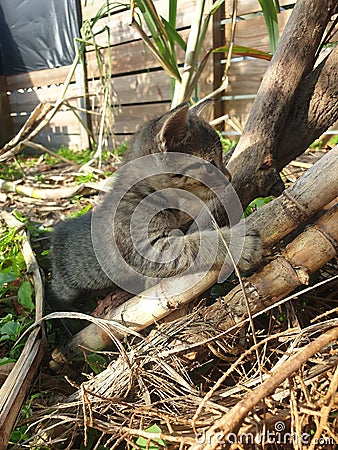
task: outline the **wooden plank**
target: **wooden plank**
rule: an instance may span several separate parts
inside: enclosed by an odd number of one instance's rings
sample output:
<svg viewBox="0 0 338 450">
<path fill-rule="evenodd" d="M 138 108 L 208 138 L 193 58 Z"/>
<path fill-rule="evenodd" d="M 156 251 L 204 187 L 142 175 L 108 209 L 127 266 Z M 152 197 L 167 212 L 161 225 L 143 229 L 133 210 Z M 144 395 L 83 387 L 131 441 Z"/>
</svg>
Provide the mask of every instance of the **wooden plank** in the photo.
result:
<svg viewBox="0 0 338 450">
<path fill-rule="evenodd" d="M 243 128 L 245 124 L 252 105 L 254 100 L 255 99 L 246 99 L 244 100 L 230 100 L 224 102 L 224 109 L 225 113 L 232 117 L 236 117 L 240 122 Z M 226 131 L 229 130 L 233 131 L 233 129 L 227 126 L 225 129 Z"/>
<path fill-rule="evenodd" d="M 147 102 L 170 101 L 170 84 L 168 75 L 163 71 L 137 74 L 114 78 L 112 82 L 116 95 L 113 100 L 116 103 L 128 104 L 129 103 L 141 103 L 147 100 Z M 11 112 L 19 114 L 23 112 L 30 113 L 39 103 L 47 102 L 54 103 L 58 97 L 63 87 L 54 85 L 53 86 L 36 88 L 26 91 L 14 91 L 8 96 Z M 97 79 L 88 83 L 88 91 L 91 96 L 91 104 L 97 107 L 99 100 L 98 94 L 100 90 L 100 83 Z M 78 94 L 78 87 L 72 82 L 67 91 L 66 98 L 74 100 L 69 100 L 70 104 L 76 107 L 77 103 L 75 98 Z"/>
<path fill-rule="evenodd" d="M 269 62 L 264 60 L 253 59 L 251 60 L 245 60 L 232 63 L 230 67 L 229 74 L 229 85 L 225 92 L 225 96 L 234 95 L 247 95 L 256 94 L 261 83 L 262 78 L 265 72 Z"/>
<path fill-rule="evenodd" d="M 40 326 L 32 331 L 27 340 L 20 356 L 13 369 L 5 381 L 0 390 L 0 449 L 6 449 L 10 435 L 27 393 L 40 365 L 45 353 L 46 347 L 44 340 L 40 339 L 41 328 Z"/>
<path fill-rule="evenodd" d="M 115 116 L 114 132 L 119 134 L 124 133 L 135 133 L 139 127 L 147 121 L 151 119 L 160 115 L 169 110 L 170 106 L 170 102 L 166 103 L 153 104 L 131 105 L 127 105 L 122 107 L 121 113 Z"/>
<path fill-rule="evenodd" d="M 109 52 L 107 49 L 103 49 L 102 52 L 103 61 L 108 65 L 108 59 L 110 54 L 110 59 L 112 74 L 116 76 L 138 71 L 143 71 L 145 72 L 150 69 L 160 69 L 160 64 L 145 46 L 143 42 L 139 38 L 139 40 L 116 46 L 111 47 Z M 88 77 L 90 79 L 99 77 L 99 71 L 97 65 L 97 59 L 94 51 L 90 51 L 86 54 Z M 177 60 L 180 65 L 184 60 L 184 55 L 182 49 L 177 49 Z M 183 39 L 187 39 L 188 34 L 188 30 L 184 30 L 181 34 Z"/>
<path fill-rule="evenodd" d="M 224 2 L 216 12 L 213 18 L 212 24 L 213 42 L 213 47 L 217 48 L 221 47 L 225 45 L 225 27 L 222 23 L 222 18 L 224 17 L 225 11 Z M 224 53 L 213 53 L 212 57 L 213 59 L 213 69 L 214 73 L 213 88 L 214 90 L 218 89 L 221 84 L 224 73 L 224 66 L 222 65 L 222 61 L 225 57 Z M 214 98 L 214 118 L 220 117 L 224 114 L 223 107 L 223 103 L 221 100 L 221 93 Z"/>
<path fill-rule="evenodd" d="M 35 71 L 23 74 L 11 75 L 6 77 L 7 85 L 9 91 L 33 87 L 44 86 L 48 86 L 53 84 L 64 83 L 69 71 L 71 66 L 63 66 L 65 67 Z"/>
<path fill-rule="evenodd" d="M 58 111 L 49 123 L 43 130 L 47 130 L 54 134 L 80 134 L 80 125 L 72 111 Z M 20 129 L 29 117 L 29 114 L 20 114 L 22 115 L 12 116 L 13 124 L 15 130 Z"/>
<path fill-rule="evenodd" d="M 212 55 L 209 57 L 209 61 L 206 65 L 202 73 L 198 83 L 197 90 L 197 97 L 196 99 L 192 96 L 194 100 L 198 100 L 202 98 L 206 95 L 210 93 L 214 90 L 214 75 L 213 62 Z M 213 33 L 211 23 L 206 33 L 203 43 L 200 61 L 205 54 L 213 48 Z M 206 3 L 205 11 L 208 11 L 211 7 L 213 2 L 209 0 Z"/>
<path fill-rule="evenodd" d="M 123 104 L 138 103 L 149 102 L 170 101 L 170 83 L 168 75 L 162 70 L 160 71 L 130 75 L 129 75 L 112 79 L 112 84 L 116 94 L 115 102 Z M 93 94 L 99 92 L 100 86 L 100 82 L 96 80 L 89 82 L 89 94 Z M 93 103 L 94 97 L 91 97 L 92 101 L 90 102 L 97 105 L 99 98 Z"/>
<path fill-rule="evenodd" d="M 169 110 L 170 104 L 169 102 L 165 103 L 153 103 L 137 105 L 126 105 L 121 108 L 122 112 L 120 114 L 118 108 L 116 108 L 115 122 L 113 126 L 114 133 L 134 133 L 140 125 L 144 123 L 148 120 L 157 116 Z M 53 118 L 47 127 L 44 128 L 43 133 L 58 135 L 75 135 L 80 134 L 80 125 L 78 121 L 76 121 L 75 116 L 71 111 L 59 111 Z M 17 116 L 13 116 L 13 124 L 16 131 L 24 124 L 28 117 L 28 115 L 21 115 Z"/>
<path fill-rule="evenodd" d="M 270 52 L 270 47 L 268 35 L 265 21 L 264 17 L 258 16 L 249 20 L 245 20 L 241 21 L 236 24 L 235 39 L 234 41 L 235 45 L 246 46 L 255 48 L 263 51 Z M 287 22 L 291 14 L 291 11 L 284 11 L 278 16 L 280 35 L 284 29 Z M 230 24 L 226 24 L 226 39 L 229 43 L 230 31 Z"/>
<path fill-rule="evenodd" d="M 82 16 L 83 21 L 96 16 L 99 10 L 102 6 L 106 5 L 106 0 L 91 0 L 85 7 L 85 1 L 81 0 L 81 4 Z M 119 12 L 126 9 L 123 5 L 117 5 L 115 9 L 115 13 Z"/>
<path fill-rule="evenodd" d="M 13 134 L 13 127 L 11 118 L 10 113 L 10 106 L 8 97 L 7 92 L 6 78 L 4 76 L 0 76 L 0 148 L 8 141 L 9 141 Z"/>
<path fill-rule="evenodd" d="M 32 112 L 35 107 L 40 103 L 54 103 L 60 94 L 63 88 L 62 85 L 53 85 L 48 87 L 46 86 L 31 89 L 27 90 L 18 90 L 11 92 L 9 96 L 8 95 L 11 111 L 13 113 Z M 69 87 L 67 93 L 67 98 L 72 98 L 78 96 L 78 90 L 76 85 L 73 82 Z M 68 101 L 73 105 L 76 106 L 76 99 Z"/>
<path fill-rule="evenodd" d="M 238 0 L 237 17 L 246 14 L 253 13 L 261 11 L 261 8 L 259 4 L 258 0 Z M 230 18 L 232 14 L 233 0 L 225 0 L 225 18 Z M 294 0 L 279 0 L 280 7 L 281 6 L 293 5 L 297 2 Z"/>
</svg>

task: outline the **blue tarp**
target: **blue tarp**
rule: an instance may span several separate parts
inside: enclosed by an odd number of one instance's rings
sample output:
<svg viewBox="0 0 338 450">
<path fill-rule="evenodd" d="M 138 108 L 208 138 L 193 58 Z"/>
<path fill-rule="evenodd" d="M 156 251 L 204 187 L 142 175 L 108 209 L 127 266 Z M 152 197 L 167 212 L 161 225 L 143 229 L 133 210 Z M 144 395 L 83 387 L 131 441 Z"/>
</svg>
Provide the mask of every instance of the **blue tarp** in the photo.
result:
<svg viewBox="0 0 338 450">
<path fill-rule="evenodd" d="M 81 20 L 80 0 L 0 0 L 0 58 L 1 62 L 0 73 L 4 75 L 8 75 L 64 66 L 71 64 L 75 56 L 74 43 L 74 38 L 79 37 L 79 32 Z"/>
</svg>

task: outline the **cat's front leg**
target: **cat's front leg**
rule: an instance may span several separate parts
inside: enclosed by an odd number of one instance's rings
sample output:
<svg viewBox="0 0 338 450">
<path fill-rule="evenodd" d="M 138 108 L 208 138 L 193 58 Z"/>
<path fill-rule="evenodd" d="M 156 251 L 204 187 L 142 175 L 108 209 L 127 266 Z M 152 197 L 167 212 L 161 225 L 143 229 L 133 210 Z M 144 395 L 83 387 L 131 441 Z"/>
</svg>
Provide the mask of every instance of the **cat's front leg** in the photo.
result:
<svg viewBox="0 0 338 450">
<path fill-rule="evenodd" d="M 217 231 L 218 235 L 222 234 L 220 245 L 227 248 L 223 249 L 226 253 L 230 252 L 232 257 L 227 256 L 228 259 L 233 259 L 235 263 L 241 271 L 247 272 L 257 267 L 262 260 L 263 252 L 263 246 L 258 231 L 246 226 L 245 220 L 243 220 L 232 228 L 224 227 Z M 226 246 L 224 243 L 225 240 Z"/>
</svg>

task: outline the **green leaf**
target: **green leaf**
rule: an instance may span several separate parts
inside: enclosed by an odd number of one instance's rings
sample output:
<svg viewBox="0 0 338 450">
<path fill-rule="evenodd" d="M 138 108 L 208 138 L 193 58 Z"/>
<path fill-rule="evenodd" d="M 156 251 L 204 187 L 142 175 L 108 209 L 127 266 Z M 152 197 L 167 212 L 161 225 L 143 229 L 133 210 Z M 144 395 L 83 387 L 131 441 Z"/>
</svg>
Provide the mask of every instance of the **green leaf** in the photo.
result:
<svg viewBox="0 0 338 450">
<path fill-rule="evenodd" d="M 172 28 L 176 29 L 177 8 L 177 0 L 169 0 L 169 22 L 172 27 Z M 163 21 L 163 18 L 162 19 Z"/>
<path fill-rule="evenodd" d="M 7 339 L 15 341 L 16 340 L 20 330 L 20 324 L 14 321 L 10 321 L 6 323 L 0 328 L 0 332 L 1 338 L 0 336 L 0 341 L 9 340 Z"/>
<path fill-rule="evenodd" d="M 186 51 L 186 43 L 177 31 L 172 25 L 172 24 L 165 19 L 166 18 L 161 17 L 162 20 L 164 24 L 170 39 L 171 39 L 179 45 L 182 50 Z"/>
<path fill-rule="evenodd" d="M 260 207 L 263 206 L 273 200 L 274 197 L 273 196 L 269 196 L 267 197 L 259 197 L 253 200 L 247 207 L 244 212 L 244 217 L 247 217 L 256 210 Z"/>
<path fill-rule="evenodd" d="M 21 285 L 18 291 L 18 300 L 21 305 L 25 308 L 29 310 L 33 310 L 35 306 L 32 300 L 32 289 L 30 284 L 28 281 L 24 281 Z"/>
<path fill-rule="evenodd" d="M 243 46 L 234 45 L 231 53 L 243 56 L 250 56 L 256 58 L 270 61 L 272 57 L 270 54 L 254 48 Z M 228 53 L 229 51 L 229 46 L 223 46 L 221 47 L 216 48 L 211 52 L 218 53 Z"/>
<path fill-rule="evenodd" d="M 18 220 L 23 223 L 27 223 L 27 218 L 24 217 L 20 211 L 16 210 L 13 213 L 14 217 Z"/>
<path fill-rule="evenodd" d="M 15 280 L 16 278 L 16 277 L 13 272 L 9 271 L 0 271 L 0 287 L 7 283 L 8 283 Z"/>
<path fill-rule="evenodd" d="M 279 40 L 279 36 L 278 21 L 276 7 L 274 0 L 259 0 L 260 5 L 262 9 L 267 28 L 269 37 L 271 53 L 274 54 L 278 44 Z"/>
<path fill-rule="evenodd" d="M 96 375 L 100 373 L 106 368 L 107 364 L 107 362 L 105 358 L 95 353 L 94 353 L 87 355 L 87 361 L 90 367 Z"/>
<path fill-rule="evenodd" d="M 10 440 L 12 443 L 16 443 L 20 441 L 25 440 L 29 438 L 29 436 L 26 432 L 28 425 L 24 425 L 20 427 L 19 427 L 12 431 Z"/>
<path fill-rule="evenodd" d="M 209 14 L 213 15 L 219 8 L 224 2 L 224 0 L 216 0 L 213 4 L 209 12 Z"/>
<path fill-rule="evenodd" d="M 156 439 L 152 440 L 149 444 L 149 440 L 142 437 L 139 437 L 136 442 L 136 446 L 137 444 L 139 448 L 146 450 L 146 449 L 153 450 L 158 450 L 166 446 L 166 442 L 161 439 Z M 162 433 L 162 430 L 155 424 L 154 424 L 146 430 L 147 432 L 154 433 Z M 159 445 L 157 445 L 153 442 L 158 442 Z"/>
<path fill-rule="evenodd" d="M 14 363 L 17 361 L 13 358 L 7 357 L 2 357 L 4 358 L 0 358 L 0 366 L 10 363 Z"/>
</svg>

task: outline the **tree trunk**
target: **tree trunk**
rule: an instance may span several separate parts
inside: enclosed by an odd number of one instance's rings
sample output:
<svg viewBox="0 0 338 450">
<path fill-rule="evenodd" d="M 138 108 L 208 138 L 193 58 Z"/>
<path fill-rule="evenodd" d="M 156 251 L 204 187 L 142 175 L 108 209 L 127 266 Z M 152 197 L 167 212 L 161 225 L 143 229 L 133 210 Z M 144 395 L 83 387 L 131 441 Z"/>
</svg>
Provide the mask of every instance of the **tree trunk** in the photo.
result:
<svg viewBox="0 0 338 450">
<path fill-rule="evenodd" d="M 280 170 L 302 153 L 331 126 L 335 124 L 338 119 L 338 77 L 337 73 L 338 61 L 338 45 L 332 49 L 330 53 L 303 81 L 298 87 L 295 96 L 295 101 L 291 109 L 284 131 L 283 135 L 277 149 L 277 169 Z"/>
<path fill-rule="evenodd" d="M 306 98 L 310 98 L 313 91 L 311 86 L 317 75 L 320 79 L 320 68 L 309 76 L 306 92 L 300 97 L 305 77 L 311 74 L 315 61 L 315 56 L 327 25 L 331 17 L 338 9 L 337 2 L 333 0 L 298 0 L 281 38 L 279 45 L 265 74 L 242 135 L 228 163 L 228 169 L 232 175 L 232 182 L 244 207 L 257 196 L 278 195 L 283 191 L 283 184 L 278 173 L 285 161 L 289 161 L 306 149 L 305 144 L 298 146 L 294 155 L 289 149 L 288 144 L 290 140 L 287 133 L 288 125 L 292 127 L 291 119 L 303 123 L 304 133 L 306 128 L 308 111 L 306 107 Z M 298 136 L 298 143 L 305 136 Z M 330 61 L 337 55 L 335 51 Z M 316 108 L 313 99 L 312 108 Z M 283 138 L 283 145 L 278 149 Z M 326 71 L 329 67 L 324 64 Z M 336 80 L 333 85 L 335 90 Z M 317 91 L 320 96 L 319 86 Z"/>
</svg>

